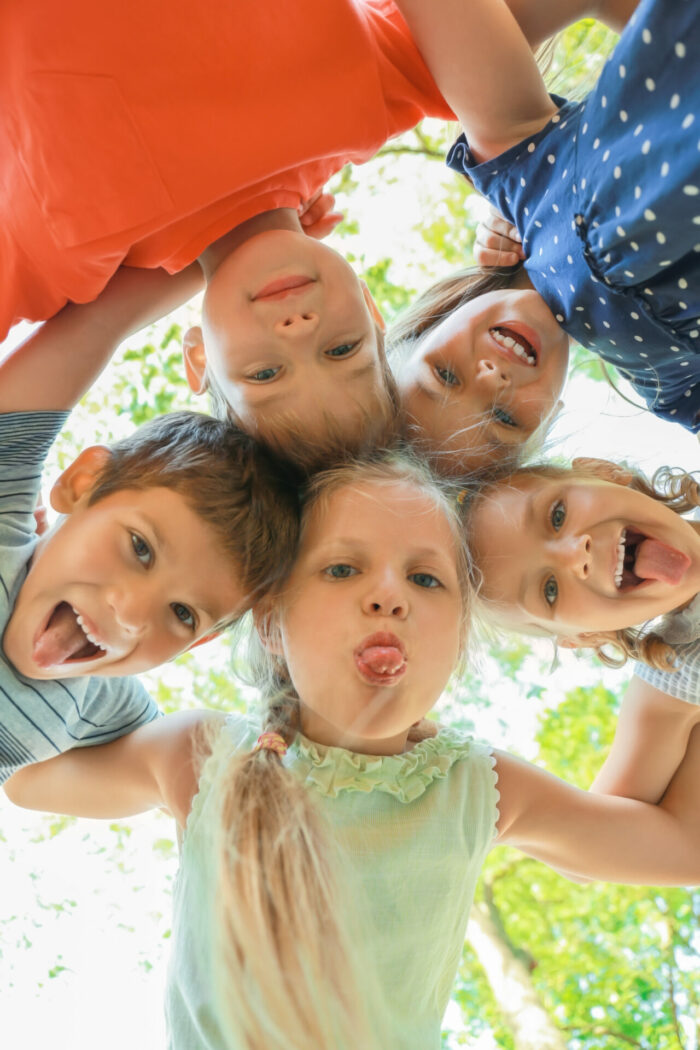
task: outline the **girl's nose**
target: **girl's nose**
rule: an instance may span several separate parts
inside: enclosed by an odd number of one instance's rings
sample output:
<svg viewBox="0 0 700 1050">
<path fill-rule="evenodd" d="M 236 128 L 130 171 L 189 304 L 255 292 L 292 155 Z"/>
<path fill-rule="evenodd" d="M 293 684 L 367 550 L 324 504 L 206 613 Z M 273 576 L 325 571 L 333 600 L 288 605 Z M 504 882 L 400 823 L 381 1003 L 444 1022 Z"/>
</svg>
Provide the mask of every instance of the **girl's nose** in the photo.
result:
<svg viewBox="0 0 700 1050">
<path fill-rule="evenodd" d="M 591 538 L 586 534 L 575 537 L 570 537 L 560 542 L 560 556 L 565 565 L 580 579 L 586 579 L 589 575 L 591 564 Z"/>
<path fill-rule="evenodd" d="M 480 385 L 490 389 L 499 390 L 510 385 L 511 380 L 509 370 L 503 362 L 496 362 L 488 358 L 483 358 L 476 361 L 475 381 Z"/>
<path fill-rule="evenodd" d="M 305 336 L 315 331 L 319 324 L 319 314 L 313 310 L 306 310 L 286 313 L 274 323 L 274 332 L 283 338 L 292 339 Z"/>
<path fill-rule="evenodd" d="M 403 586 L 399 580 L 390 576 L 374 582 L 367 590 L 362 602 L 363 611 L 368 615 L 382 617 L 405 618 L 409 610 L 407 589 Z"/>
</svg>

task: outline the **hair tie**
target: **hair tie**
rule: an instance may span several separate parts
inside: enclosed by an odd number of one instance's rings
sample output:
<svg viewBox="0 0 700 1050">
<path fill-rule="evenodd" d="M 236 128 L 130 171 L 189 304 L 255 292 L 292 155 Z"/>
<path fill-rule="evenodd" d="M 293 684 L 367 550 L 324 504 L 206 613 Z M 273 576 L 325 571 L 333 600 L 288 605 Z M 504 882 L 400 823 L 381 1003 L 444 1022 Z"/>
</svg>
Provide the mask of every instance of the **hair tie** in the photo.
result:
<svg viewBox="0 0 700 1050">
<path fill-rule="evenodd" d="M 284 738 L 279 733 L 272 731 L 266 731 L 259 736 L 253 751 L 267 750 L 272 751 L 277 754 L 280 758 L 284 756 L 288 749 L 288 745 Z"/>
<path fill-rule="evenodd" d="M 457 505 L 463 505 L 465 501 L 469 495 L 469 489 L 461 489 L 456 498 Z"/>
</svg>

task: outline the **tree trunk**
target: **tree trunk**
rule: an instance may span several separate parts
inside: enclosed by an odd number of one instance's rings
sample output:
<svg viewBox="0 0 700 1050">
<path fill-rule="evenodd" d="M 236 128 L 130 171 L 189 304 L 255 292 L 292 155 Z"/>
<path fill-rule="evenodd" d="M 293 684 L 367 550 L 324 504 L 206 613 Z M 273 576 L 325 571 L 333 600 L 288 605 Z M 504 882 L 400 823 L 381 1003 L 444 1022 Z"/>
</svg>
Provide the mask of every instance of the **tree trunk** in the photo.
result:
<svg viewBox="0 0 700 1050">
<path fill-rule="evenodd" d="M 474 903 L 467 931 L 467 936 L 488 979 L 495 999 L 501 1011 L 504 1023 L 511 1031 L 517 1050 L 567 1050 L 567 1042 L 562 1033 L 554 1024 L 540 1001 L 529 971 L 524 962 L 516 956 L 491 915 L 487 903 Z"/>
</svg>

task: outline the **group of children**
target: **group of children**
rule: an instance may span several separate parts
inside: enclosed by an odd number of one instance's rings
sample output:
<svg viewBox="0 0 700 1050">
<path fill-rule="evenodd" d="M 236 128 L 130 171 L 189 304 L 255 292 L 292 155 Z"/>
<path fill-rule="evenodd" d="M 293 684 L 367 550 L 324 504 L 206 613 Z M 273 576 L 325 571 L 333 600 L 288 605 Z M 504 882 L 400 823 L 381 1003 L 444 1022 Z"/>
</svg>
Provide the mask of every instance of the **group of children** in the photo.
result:
<svg viewBox="0 0 700 1050">
<path fill-rule="evenodd" d="M 697 138 L 692 77 L 685 72 L 699 28 L 691 0 L 610 1 L 601 13 L 619 27 L 632 16 L 594 91 L 580 104 L 548 96 L 529 47 L 581 12 L 577 5 L 409 0 L 299 0 L 271 19 L 262 5 L 207 3 L 196 28 L 155 0 L 131 13 L 70 0 L 71 34 L 58 34 L 52 5 L 9 6 L 0 16 L 5 95 L 3 332 L 20 317 L 47 322 L 0 365 L 1 615 L 0 772 L 10 799 L 31 808 L 109 818 L 165 806 L 183 833 L 167 1004 L 172 1047 L 436 1047 L 479 870 L 493 842 L 508 842 L 574 878 L 685 885 L 700 879 L 700 728 L 700 527 L 685 515 L 700 505 L 695 478 L 670 472 L 650 483 L 629 469 L 601 461 L 520 466 L 521 453 L 542 435 L 558 407 L 572 336 L 625 371 L 652 411 L 700 430 Z M 490 196 L 521 236 L 526 263 L 515 272 L 459 275 L 429 291 L 392 333 L 389 367 L 381 316 L 346 261 L 314 238 L 333 222 L 321 185 L 347 159 L 359 161 L 426 113 L 449 119 L 454 110 L 465 130 L 448 159 Z M 474 613 L 507 626 L 639 660 L 610 756 L 589 793 L 426 718 L 461 660 Z M 69 412 L 122 339 L 204 287 L 202 325 L 184 336 L 184 366 L 192 391 L 210 394 L 218 418 L 186 412 L 156 420 L 115 445 L 87 447 L 51 489 L 57 525 L 37 537 L 34 515 L 44 457 Z M 133 676 L 223 631 L 252 608 L 251 666 L 263 698 L 260 716 L 245 718 L 202 710 L 163 717 Z"/>
</svg>

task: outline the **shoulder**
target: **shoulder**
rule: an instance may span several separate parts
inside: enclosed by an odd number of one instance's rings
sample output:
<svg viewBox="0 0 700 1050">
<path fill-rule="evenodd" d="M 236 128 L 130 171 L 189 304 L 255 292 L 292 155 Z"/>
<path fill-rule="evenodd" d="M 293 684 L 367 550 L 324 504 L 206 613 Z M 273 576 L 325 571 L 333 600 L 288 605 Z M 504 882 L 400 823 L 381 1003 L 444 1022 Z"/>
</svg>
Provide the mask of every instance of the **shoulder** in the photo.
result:
<svg viewBox="0 0 700 1050">
<path fill-rule="evenodd" d="M 675 644 L 677 667 L 675 671 L 669 672 L 660 671 L 641 663 L 635 663 L 635 677 L 652 687 L 660 693 L 694 705 L 700 704 L 700 636 L 684 644 Z"/>
<path fill-rule="evenodd" d="M 252 749 L 260 732 L 259 726 L 245 715 L 236 712 L 227 714 L 213 711 L 182 712 L 182 721 L 175 731 L 168 754 L 161 756 L 163 774 L 165 778 L 163 794 L 169 808 L 182 828 L 191 823 L 190 813 L 197 814 L 201 809 L 212 785 L 233 755 Z"/>
</svg>

